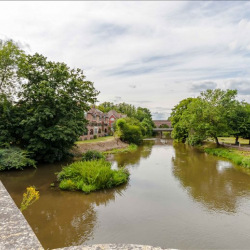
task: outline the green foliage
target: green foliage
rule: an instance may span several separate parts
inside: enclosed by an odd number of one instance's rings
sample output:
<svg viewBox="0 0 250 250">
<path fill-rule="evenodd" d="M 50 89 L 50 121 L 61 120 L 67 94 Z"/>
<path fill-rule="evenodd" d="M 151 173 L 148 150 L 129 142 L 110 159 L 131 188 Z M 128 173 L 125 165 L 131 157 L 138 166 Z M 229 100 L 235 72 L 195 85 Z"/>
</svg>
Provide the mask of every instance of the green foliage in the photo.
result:
<svg viewBox="0 0 250 250">
<path fill-rule="evenodd" d="M 0 170 L 19 169 L 23 170 L 23 168 L 27 166 L 31 166 L 36 167 L 35 165 L 35 161 L 27 157 L 29 156 L 27 152 L 22 150 L 18 148 L 8 148 L 6 149 L 0 149 Z"/>
<path fill-rule="evenodd" d="M 166 124 L 162 124 L 158 127 L 161 128 L 168 128 L 170 127 Z"/>
<path fill-rule="evenodd" d="M 94 161 L 76 162 L 68 166 L 63 168 L 61 172 L 58 175 L 58 180 L 60 181 L 59 188 L 66 190 L 79 190 L 88 193 L 92 191 L 108 188 L 114 187 L 124 183 L 128 181 L 129 172 L 123 168 L 118 170 L 111 170 L 111 163 L 104 160 L 96 160 Z"/>
<path fill-rule="evenodd" d="M 171 117 L 172 124 L 174 129 L 172 134 L 174 139 L 194 145 L 200 142 L 208 137 L 212 137 L 219 145 L 218 136 L 222 136 L 226 134 L 232 134 L 234 129 L 230 125 L 231 114 L 235 109 L 237 103 L 235 99 L 237 92 L 236 90 L 228 90 L 224 91 L 220 89 L 216 89 L 214 90 L 208 90 L 204 92 L 201 92 L 200 96 L 195 99 L 191 98 L 186 99 L 180 102 L 173 110 Z"/>
<path fill-rule="evenodd" d="M 116 132 L 119 136 L 121 140 L 128 143 L 139 144 L 142 142 L 142 130 L 139 121 L 135 119 L 129 118 L 121 118 L 116 121 Z"/>
<path fill-rule="evenodd" d="M 138 121 L 142 123 L 143 124 L 140 124 L 142 132 L 143 135 L 147 136 L 151 136 L 152 134 L 152 128 L 155 126 L 152 120 L 152 116 L 150 110 L 146 108 L 138 107 L 137 109 L 134 105 L 128 104 L 123 102 L 123 103 L 116 104 L 109 102 L 103 102 L 105 103 L 101 103 L 98 107 L 101 111 L 106 113 L 110 111 L 111 110 L 115 110 L 120 113 L 126 114 L 127 116 L 128 117 Z"/>
<path fill-rule="evenodd" d="M 225 158 L 230 160 L 234 163 L 238 165 L 240 165 L 247 168 L 250 168 L 250 157 L 248 156 L 240 155 L 236 150 L 232 150 L 223 148 L 206 148 L 204 149 L 206 153 L 217 156 Z"/>
<path fill-rule="evenodd" d="M 97 135 L 95 135 L 94 134 L 93 139 L 97 139 Z"/>
<path fill-rule="evenodd" d="M 198 134 L 193 134 L 189 135 L 187 139 L 187 143 L 192 146 L 198 145 L 202 144 L 202 143 L 205 138 L 205 137 L 197 133 Z"/>
<path fill-rule="evenodd" d="M 130 144 L 127 148 L 123 148 L 115 149 L 103 152 L 103 154 L 113 154 L 124 153 L 128 153 L 136 151 L 138 148 L 138 146 L 134 144 Z"/>
<path fill-rule="evenodd" d="M 71 69 L 64 63 L 59 63 L 48 61 L 46 57 L 38 54 L 32 55 L 25 55 L 12 40 L 4 42 L 0 39 L 0 146 L 17 145 L 31 153 L 30 157 L 39 161 L 52 162 L 60 160 L 65 156 L 69 155 L 69 151 L 79 137 L 85 132 L 87 122 L 84 116 L 84 112 L 89 110 L 90 104 L 96 102 L 96 97 L 99 92 L 95 90 L 92 82 L 86 81 L 82 70 L 78 69 Z"/>
<path fill-rule="evenodd" d="M 151 120 L 147 119 L 149 118 L 144 118 L 141 123 L 140 125 L 142 129 L 142 132 L 143 136 L 152 136 L 153 128 Z"/>
<path fill-rule="evenodd" d="M 16 93 L 16 92 L 20 86 L 21 79 L 18 73 L 18 69 L 19 65 L 25 56 L 23 51 L 18 47 L 18 45 L 11 40 L 5 40 L 7 41 L 0 40 L 0 94 L 4 94 L 9 97 L 7 98 L 13 99 L 13 98 Z"/>
<path fill-rule="evenodd" d="M 20 114 L 17 107 L 8 99 L 6 95 L 2 94 L 0 94 L 0 146 L 5 146 L 9 147 L 10 145 L 16 143 L 18 140 L 19 135 L 20 137 L 20 124 L 21 120 L 20 118 Z"/>
<path fill-rule="evenodd" d="M 69 149 L 73 146 L 75 141 L 85 132 L 86 122 L 83 112 L 89 109 L 88 103 L 93 103 L 98 92 L 93 88 L 93 83 L 85 80 L 82 70 L 78 69 L 70 69 L 65 63 L 56 63 L 48 61 L 44 56 L 37 54 L 33 56 L 28 56 L 23 63 L 19 73 L 28 81 L 23 86 L 24 91 L 21 94 L 22 100 L 20 103 L 20 108 L 26 110 L 26 114 L 21 123 L 23 127 L 22 143 L 29 151 L 33 153 L 33 157 L 40 161 L 53 162 L 56 160 L 61 160 L 64 156 L 68 154 Z"/>
<path fill-rule="evenodd" d="M 248 138 L 250 138 L 250 104 L 249 104 L 245 102 L 241 102 L 235 101 L 235 104 L 233 108 L 232 107 L 228 116 L 228 123 L 232 130 L 230 135 L 232 135 L 236 137 L 235 143 L 237 144 L 238 142 L 239 137 Z"/>
<path fill-rule="evenodd" d="M 190 103 L 194 102 L 194 98 L 188 98 L 181 101 L 181 102 L 172 109 L 172 112 L 170 118 L 173 129 L 172 133 L 172 137 L 177 141 L 181 142 L 185 142 L 188 136 L 188 125 L 186 124 L 184 119 L 182 119 L 183 117 L 184 112 L 186 111 Z"/>
<path fill-rule="evenodd" d="M 87 152 L 83 154 L 82 161 L 90 161 L 94 160 L 105 159 L 105 157 L 101 152 L 94 150 L 88 150 Z"/>
</svg>

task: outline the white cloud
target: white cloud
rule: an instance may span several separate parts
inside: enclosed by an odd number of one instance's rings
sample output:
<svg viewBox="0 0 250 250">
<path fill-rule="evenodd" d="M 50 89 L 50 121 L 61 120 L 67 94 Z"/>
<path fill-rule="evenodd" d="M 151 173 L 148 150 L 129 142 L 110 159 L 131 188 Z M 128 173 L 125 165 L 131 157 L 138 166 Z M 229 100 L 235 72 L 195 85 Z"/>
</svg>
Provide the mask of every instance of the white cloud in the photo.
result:
<svg viewBox="0 0 250 250">
<path fill-rule="evenodd" d="M 250 73 L 249 67 L 250 63 L 250 2 L 233 2 L 180 1 L 133 2 L 129 1 L 121 2 L 65 2 L 0 2 L 0 38 L 14 38 L 29 53 L 37 52 L 47 56 L 49 60 L 58 61 L 63 61 L 72 67 L 78 67 L 83 69 L 88 79 L 94 82 L 97 89 L 101 91 L 99 101 L 114 101 L 119 102 L 119 97 L 126 102 L 147 107 L 159 118 L 160 115 L 155 107 L 172 107 L 180 101 L 207 87 L 234 87 L 238 89 L 240 96 L 249 91 L 247 86 Z M 163 115 L 168 116 L 167 112 Z"/>
</svg>

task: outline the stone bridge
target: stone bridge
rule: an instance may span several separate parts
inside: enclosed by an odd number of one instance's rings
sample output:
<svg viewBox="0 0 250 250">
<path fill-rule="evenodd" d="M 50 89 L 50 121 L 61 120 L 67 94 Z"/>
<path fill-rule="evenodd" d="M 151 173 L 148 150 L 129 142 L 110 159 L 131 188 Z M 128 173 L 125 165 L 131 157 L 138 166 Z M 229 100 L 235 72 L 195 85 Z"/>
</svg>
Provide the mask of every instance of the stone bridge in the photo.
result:
<svg viewBox="0 0 250 250">
<path fill-rule="evenodd" d="M 156 132 L 160 134 L 161 136 L 162 139 L 163 132 L 172 132 L 173 130 L 173 128 L 153 128 L 153 132 Z"/>
</svg>

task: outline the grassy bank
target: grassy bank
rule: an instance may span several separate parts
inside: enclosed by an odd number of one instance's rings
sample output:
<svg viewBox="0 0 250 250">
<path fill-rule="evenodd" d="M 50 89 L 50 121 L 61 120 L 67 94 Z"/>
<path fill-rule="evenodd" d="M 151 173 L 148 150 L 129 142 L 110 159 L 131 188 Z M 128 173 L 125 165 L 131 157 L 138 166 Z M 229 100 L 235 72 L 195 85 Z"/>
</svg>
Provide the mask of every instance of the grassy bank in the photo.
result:
<svg viewBox="0 0 250 250">
<path fill-rule="evenodd" d="M 219 143 L 232 144 L 236 143 L 235 142 L 235 137 L 218 137 Z M 239 138 L 239 143 L 242 145 L 249 145 L 249 139 L 247 139 Z M 215 143 L 214 139 L 210 138 L 208 138 L 207 141 L 214 141 Z"/>
<path fill-rule="evenodd" d="M 134 144 L 130 144 L 129 146 L 125 148 L 113 149 L 108 151 L 104 151 L 103 154 L 111 154 L 124 153 L 133 152 L 137 150 L 138 146 Z"/>
<path fill-rule="evenodd" d="M 250 168 L 250 152 L 237 150 L 238 149 L 220 148 L 204 148 L 204 151 L 209 154 L 225 158 L 230 160 L 234 163 L 238 165 L 242 166 L 246 168 Z"/>
<path fill-rule="evenodd" d="M 111 163 L 106 161 L 102 159 L 102 160 L 87 161 L 81 162 L 76 162 L 68 166 L 63 168 L 61 172 L 58 175 L 58 179 L 60 182 L 59 187 L 64 190 L 79 190 L 87 193 L 98 190 L 107 188 L 111 188 L 122 184 L 127 182 L 129 177 L 129 173 L 126 169 L 112 170 L 111 167 Z"/>
<path fill-rule="evenodd" d="M 109 141 L 115 138 L 113 137 L 115 136 L 109 136 L 105 137 L 100 137 L 96 139 L 87 140 L 81 141 L 77 141 L 76 144 L 84 144 L 91 143 L 100 142 Z"/>
</svg>

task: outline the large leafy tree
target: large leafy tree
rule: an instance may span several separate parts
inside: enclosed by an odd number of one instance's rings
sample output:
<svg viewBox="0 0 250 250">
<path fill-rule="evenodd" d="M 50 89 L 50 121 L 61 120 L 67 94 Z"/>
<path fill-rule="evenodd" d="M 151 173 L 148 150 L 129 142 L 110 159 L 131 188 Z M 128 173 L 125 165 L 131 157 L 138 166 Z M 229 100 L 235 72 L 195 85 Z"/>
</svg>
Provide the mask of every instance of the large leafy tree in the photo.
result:
<svg viewBox="0 0 250 250">
<path fill-rule="evenodd" d="M 174 138 L 180 139 L 184 142 L 185 141 L 193 145 L 198 143 L 208 137 L 212 137 L 216 142 L 218 146 L 219 144 L 218 137 L 224 135 L 229 134 L 233 134 L 234 130 L 232 126 L 230 126 L 230 120 L 236 108 L 237 102 L 235 99 L 237 92 L 236 90 L 228 90 L 224 91 L 220 89 L 216 89 L 214 90 L 207 90 L 201 93 L 199 97 L 195 99 L 191 100 L 186 99 L 181 102 L 175 108 L 171 115 L 171 119 L 174 129 Z"/>
<path fill-rule="evenodd" d="M 228 121 L 230 117 L 230 113 L 234 110 L 236 103 L 235 99 L 237 94 L 237 90 L 226 90 L 226 91 L 219 89 L 209 90 L 201 93 L 198 104 L 202 104 L 200 108 L 197 104 L 196 108 L 197 109 L 202 109 L 201 116 L 195 116 L 193 121 L 193 126 L 194 130 L 198 131 L 200 129 L 206 132 L 206 136 L 214 138 L 218 146 L 219 144 L 218 137 L 228 133 L 232 133 L 233 130 Z M 199 124 L 201 125 L 198 128 L 195 126 Z"/>
<path fill-rule="evenodd" d="M 69 150 L 77 139 L 85 132 L 86 122 L 83 112 L 89 110 L 89 104 L 95 102 L 98 93 L 95 89 L 92 82 L 86 81 L 82 70 L 78 69 L 71 69 L 65 64 L 48 61 L 46 57 L 38 54 L 32 55 L 28 55 L 19 67 L 19 74 L 26 80 L 23 86 L 23 91 L 19 93 L 20 100 L 18 104 L 22 118 L 20 125 L 22 128 L 22 133 L 19 138 L 20 145 L 32 153 L 33 157 L 39 161 L 52 162 L 56 160 L 61 160 L 63 156 L 67 155 Z"/>
</svg>

